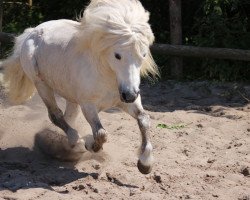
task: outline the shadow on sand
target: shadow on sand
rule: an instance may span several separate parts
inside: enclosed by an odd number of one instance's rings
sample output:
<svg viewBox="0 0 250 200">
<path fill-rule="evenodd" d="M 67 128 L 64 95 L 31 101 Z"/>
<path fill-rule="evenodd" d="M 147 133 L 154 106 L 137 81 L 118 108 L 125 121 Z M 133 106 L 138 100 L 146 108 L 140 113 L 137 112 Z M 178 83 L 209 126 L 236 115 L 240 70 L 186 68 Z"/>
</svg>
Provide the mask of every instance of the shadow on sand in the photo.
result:
<svg viewBox="0 0 250 200">
<path fill-rule="evenodd" d="M 90 176 L 96 180 L 98 177 L 98 173 L 91 173 L 79 172 L 74 166 L 84 153 L 84 151 L 79 151 L 79 149 L 68 149 L 66 142 L 66 137 L 60 135 L 48 129 L 44 129 L 35 136 L 35 144 L 32 150 L 25 147 L 13 147 L 2 150 L 0 147 L 0 190 L 9 189 L 7 190 L 15 191 L 19 189 L 32 188 L 44 188 L 53 190 L 52 186 L 61 186 L 77 180 L 83 178 Z M 64 154 L 63 160 L 72 161 L 70 162 L 61 161 L 52 157 L 60 158 Z M 93 157 L 87 157 L 84 159 L 93 159 Z M 43 153 L 49 153 L 49 156 L 45 154 Z"/>
<path fill-rule="evenodd" d="M 155 84 L 151 84 L 145 83 L 141 85 L 141 89 L 142 101 L 145 109 L 154 112 L 172 112 L 176 110 L 183 110 L 200 113 L 211 115 L 216 117 L 218 115 L 223 118 L 223 112 L 217 110 L 212 108 L 215 106 L 228 107 L 234 108 L 242 110 L 243 106 L 246 111 L 250 111 L 250 84 L 234 83 L 215 83 L 206 81 L 200 82 L 186 82 L 166 81 L 164 82 L 159 82 Z"/>
</svg>

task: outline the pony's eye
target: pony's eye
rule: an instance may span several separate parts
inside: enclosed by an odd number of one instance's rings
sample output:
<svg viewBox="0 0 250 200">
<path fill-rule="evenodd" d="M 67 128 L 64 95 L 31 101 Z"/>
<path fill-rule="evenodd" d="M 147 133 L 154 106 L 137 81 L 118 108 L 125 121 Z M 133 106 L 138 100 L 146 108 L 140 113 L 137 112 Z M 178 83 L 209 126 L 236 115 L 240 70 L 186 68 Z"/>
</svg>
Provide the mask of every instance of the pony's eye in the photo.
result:
<svg viewBox="0 0 250 200">
<path fill-rule="evenodd" d="M 145 58 L 147 54 L 145 52 L 143 55 L 144 59 Z"/>
<path fill-rule="evenodd" d="M 121 60 L 121 55 L 117 53 L 115 53 L 115 58 L 119 60 Z"/>
</svg>

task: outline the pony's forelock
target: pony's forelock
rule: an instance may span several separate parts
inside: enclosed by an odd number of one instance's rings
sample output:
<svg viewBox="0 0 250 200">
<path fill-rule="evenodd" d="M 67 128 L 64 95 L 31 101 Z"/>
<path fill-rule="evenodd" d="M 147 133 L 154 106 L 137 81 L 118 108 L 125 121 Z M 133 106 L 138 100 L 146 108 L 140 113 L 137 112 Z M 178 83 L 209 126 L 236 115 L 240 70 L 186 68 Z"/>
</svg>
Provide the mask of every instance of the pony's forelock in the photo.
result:
<svg viewBox="0 0 250 200">
<path fill-rule="evenodd" d="M 154 40 L 154 36 L 152 32 L 151 28 L 148 22 L 149 18 L 149 13 L 146 11 L 138 0 L 91 0 L 90 4 L 86 8 L 81 18 L 79 19 L 81 23 L 81 31 L 79 35 L 79 48 L 86 48 L 86 45 L 90 49 L 96 53 L 100 53 L 120 41 L 127 41 L 127 45 L 135 43 L 138 45 L 144 44 L 148 48 L 152 44 Z M 150 74 L 154 76 L 159 75 L 158 69 L 151 55 L 149 49 L 146 57 L 143 62 L 141 70 L 141 75 L 146 76 Z"/>
</svg>

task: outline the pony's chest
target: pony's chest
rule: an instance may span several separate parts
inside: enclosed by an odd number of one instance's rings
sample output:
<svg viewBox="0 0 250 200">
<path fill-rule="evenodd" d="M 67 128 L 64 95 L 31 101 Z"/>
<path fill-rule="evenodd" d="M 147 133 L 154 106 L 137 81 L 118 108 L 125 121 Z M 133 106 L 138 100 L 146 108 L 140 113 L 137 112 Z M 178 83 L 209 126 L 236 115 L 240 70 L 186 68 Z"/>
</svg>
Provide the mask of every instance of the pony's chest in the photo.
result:
<svg viewBox="0 0 250 200">
<path fill-rule="evenodd" d="M 106 91 L 106 93 L 104 93 L 100 96 L 98 97 L 100 98 L 96 99 L 95 103 L 97 107 L 100 111 L 108 109 L 117 105 L 119 101 L 119 97 L 118 93 L 111 91 Z"/>
</svg>

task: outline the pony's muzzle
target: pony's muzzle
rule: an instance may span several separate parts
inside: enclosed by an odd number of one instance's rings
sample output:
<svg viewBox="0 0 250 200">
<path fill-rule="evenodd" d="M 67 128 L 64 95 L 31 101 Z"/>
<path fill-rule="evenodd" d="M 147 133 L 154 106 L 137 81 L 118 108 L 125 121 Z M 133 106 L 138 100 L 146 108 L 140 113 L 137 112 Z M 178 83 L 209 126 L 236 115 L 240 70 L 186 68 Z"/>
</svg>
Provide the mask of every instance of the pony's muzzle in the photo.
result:
<svg viewBox="0 0 250 200">
<path fill-rule="evenodd" d="M 120 98 L 122 102 L 129 103 L 133 103 L 137 98 L 140 92 L 138 89 L 138 91 L 134 90 L 135 91 L 121 91 L 120 94 Z"/>
</svg>

